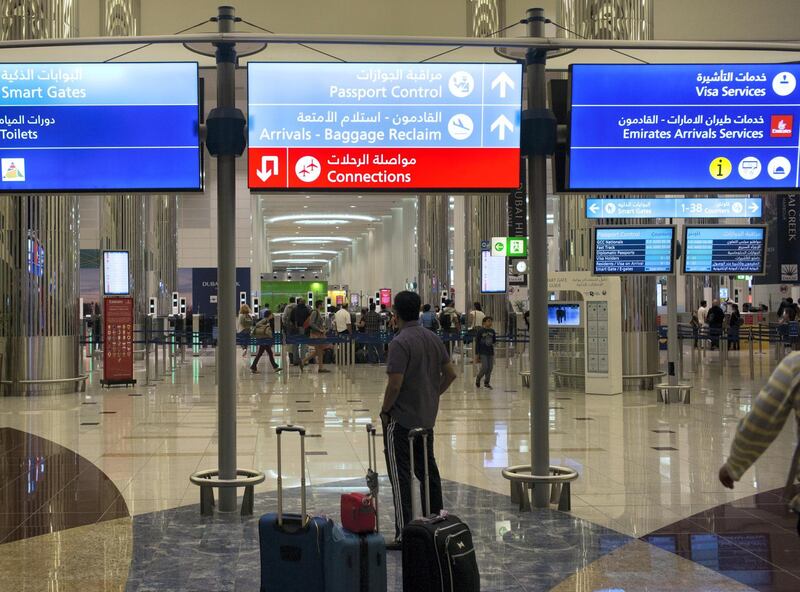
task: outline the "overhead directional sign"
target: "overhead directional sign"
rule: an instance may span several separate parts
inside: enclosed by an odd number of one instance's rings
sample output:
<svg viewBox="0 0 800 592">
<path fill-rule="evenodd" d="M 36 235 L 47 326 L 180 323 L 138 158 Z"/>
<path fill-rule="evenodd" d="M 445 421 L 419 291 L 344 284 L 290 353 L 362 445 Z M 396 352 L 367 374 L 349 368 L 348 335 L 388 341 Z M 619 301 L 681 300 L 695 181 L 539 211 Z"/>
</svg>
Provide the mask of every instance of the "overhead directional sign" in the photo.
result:
<svg viewBox="0 0 800 592">
<path fill-rule="evenodd" d="M 800 125 L 800 64 L 758 64 L 718 65 L 572 65 L 571 74 L 570 146 L 568 164 L 568 185 L 571 190 L 667 191 L 671 190 L 734 191 L 774 190 L 799 187 Z"/>
<path fill-rule="evenodd" d="M 724 274 L 731 275 L 744 274 L 755 275 L 763 273 L 766 241 L 766 226 L 746 226 L 742 227 L 722 226 L 687 226 L 685 230 L 684 251 L 684 273 L 714 274 Z"/>
<path fill-rule="evenodd" d="M 503 189 L 517 189 L 520 175 L 521 65 L 513 64 L 303 63 L 248 63 L 249 154 L 249 188 L 257 190 L 302 190 Z"/>
<path fill-rule="evenodd" d="M 198 67 L 196 63 L 41 63 L 37 64 L 0 64 L 0 192 L 155 191 L 188 191 L 201 189 L 201 157 L 199 135 Z"/>
<path fill-rule="evenodd" d="M 590 219 L 619 218 L 624 219 L 665 218 L 758 218 L 762 216 L 762 197 L 735 197 L 731 198 L 694 198 L 615 199 L 587 198 L 586 217 Z"/>
</svg>

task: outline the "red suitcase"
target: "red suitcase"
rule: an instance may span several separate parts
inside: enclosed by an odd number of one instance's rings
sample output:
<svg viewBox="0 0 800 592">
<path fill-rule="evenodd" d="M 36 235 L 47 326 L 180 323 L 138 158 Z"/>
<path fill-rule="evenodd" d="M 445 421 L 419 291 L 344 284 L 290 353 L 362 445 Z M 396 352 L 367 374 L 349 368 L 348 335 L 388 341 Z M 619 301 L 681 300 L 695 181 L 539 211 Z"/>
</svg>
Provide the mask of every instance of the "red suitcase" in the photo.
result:
<svg viewBox="0 0 800 592">
<path fill-rule="evenodd" d="M 369 494 L 353 492 L 341 495 L 341 520 L 343 528 L 355 534 L 368 534 L 378 531 L 377 514 L 377 475 L 376 471 L 377 467 L 376 446 L 376 433 L 374 428 L 370 423 L 367 427 L 368 439 L 368 465 L 367 483 L 370 490 Z"/>
</svg>

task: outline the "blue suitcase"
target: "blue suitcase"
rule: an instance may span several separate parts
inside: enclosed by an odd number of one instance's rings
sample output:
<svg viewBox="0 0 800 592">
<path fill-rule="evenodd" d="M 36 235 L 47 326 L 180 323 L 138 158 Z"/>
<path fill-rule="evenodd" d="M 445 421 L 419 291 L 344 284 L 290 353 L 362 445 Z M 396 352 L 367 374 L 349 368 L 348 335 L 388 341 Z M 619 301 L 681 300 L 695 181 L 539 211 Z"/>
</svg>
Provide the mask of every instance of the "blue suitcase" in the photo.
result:
<svg viewBox="0 0 800 592">
<path fill-rule="evenodd" d="M 305 427 L 288 425 L 276 427 L 278 458 L 277 466 L 278 480 L 277 512 L 263 515 L 259 521 L 260 554 L 261 562 L 261 592 L 324 592 L 325 543 L 332 538 L 333 523 L 327 519 L 319 517 L 309 517 L 306 512 L 305 451 Z M 300 433 L 301 443 L 301 514 L 283 514 L 283 499 L 281 465 L 281 435 L 283 431 Z"/>
<path fill-rule="evenodd" d="M 352 533 L 341 527 L 335 526 L 330 530 L 325 543 L 325 572 L 326 592 L 387 592 L 387 582 L 386 549 L 384 537 L 378 531 L 378 522 L 376 517 L 376 532 L 361 534 Z M 371 492 L 375 497 L 377 511 L 377 489 L 378 483 L 377 474 L 376 437 L 375 428 L 367 424 L 369 465 L 367 482 Z"/>
</svg>

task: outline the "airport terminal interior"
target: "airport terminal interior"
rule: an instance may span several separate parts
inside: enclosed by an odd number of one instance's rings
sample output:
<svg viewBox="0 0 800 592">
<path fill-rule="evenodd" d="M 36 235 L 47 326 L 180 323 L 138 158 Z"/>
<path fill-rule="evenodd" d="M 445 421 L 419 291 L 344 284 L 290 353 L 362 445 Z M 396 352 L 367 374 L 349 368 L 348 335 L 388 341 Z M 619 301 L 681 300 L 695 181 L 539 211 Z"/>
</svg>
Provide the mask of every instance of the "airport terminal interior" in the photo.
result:
<svg viewBox="0 0 800 592">
<path fill-rule="evenodd" d="M 797 239 L 800 186 L 800 4 L 795 0 L 541 0 L 354 0 L 330 2 L 95 0 L 0 0 L 0 591 L 300 591 L 673 592 L 800 591 L 800 487 L 796 484 L 800 411 L 800 243 Z M 404 430 L 426 428 L 441 483 L 425 488 L 420 448 L 411 487 Z M 301 513 L 301 489 L 311 522 L 291 530 L 274 513 Z M 437 539 L 460 518 L 472 537 Z M 443 514 L 431 509 L 440 489 Z"/>
</svg>

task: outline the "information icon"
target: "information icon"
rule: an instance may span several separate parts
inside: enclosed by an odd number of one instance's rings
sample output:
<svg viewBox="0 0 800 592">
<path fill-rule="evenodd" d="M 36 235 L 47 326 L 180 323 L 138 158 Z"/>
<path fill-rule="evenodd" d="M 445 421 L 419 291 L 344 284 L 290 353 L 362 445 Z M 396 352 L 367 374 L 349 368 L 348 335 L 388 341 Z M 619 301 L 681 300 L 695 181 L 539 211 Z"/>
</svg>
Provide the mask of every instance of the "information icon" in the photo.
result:
<svg viewBox="0 0 800 592">
<path fill-rule="evenodd" d="M 781 180 L 786 178 L 791 172 L 791 163 L 787 158 L 781 156 L 771 159 L 768 165 L 767 170 L 770 177 L 776 180 Z"/>
<path fill-rule="evenodd" d="M 473 76 L 467 71 L 460 70 L 452 74 L 449 80 L 448 87 L 451 94 L 456 97 L 461 98 L 469 96 L 474 91 L 475 83 Z"/>
<path fill-rule="evenodd" d="M 746 180 L 752 180 L 758 177 L 761 172 L 761 164 L 759 159 L 755 157 L 749 156 L 741 160 L 738 166 L 738 172 L 741 177 Z"/>
<path fill-rule="evenodd" d="M 729 159 L 722 157 L 714 158 L 709 166 L 709 171 L 712 177 L 719 181 L 725 179 L 732 173 L 732 165 Z"/>
<path fill-rule="evenodd" d="M 320 162 L 314 156 L 304 156 L 298 160 L 295 166 L 295 171 L 296 175 L 301 181 L 310 183 L 316 180 L 320 176 L 321 170 Z"/>
<path fill-rule="evenodd" d="M 796 78 L 791 72 L 781 72 L 775 76 L 772 82 L 773 91 L 780 96 L 787 96 L 794 92 L 796 85 Z"/>
<path fill-rule="evenodd" d="M 452 116 L 448 123 L 448 132 L 455 140 L 466 140 L 472 135 L 474 128 L 473 120 L 467 114 L 457 114 Z"/>
</svg>

